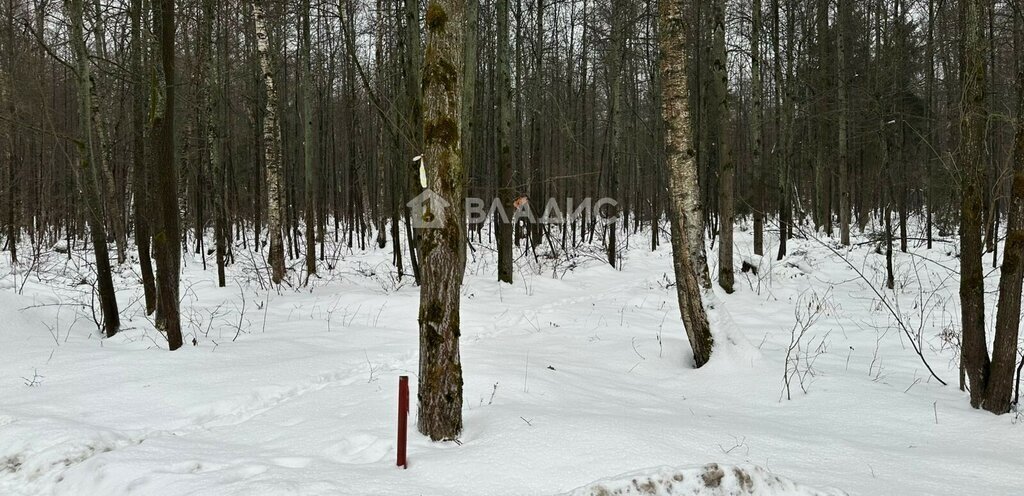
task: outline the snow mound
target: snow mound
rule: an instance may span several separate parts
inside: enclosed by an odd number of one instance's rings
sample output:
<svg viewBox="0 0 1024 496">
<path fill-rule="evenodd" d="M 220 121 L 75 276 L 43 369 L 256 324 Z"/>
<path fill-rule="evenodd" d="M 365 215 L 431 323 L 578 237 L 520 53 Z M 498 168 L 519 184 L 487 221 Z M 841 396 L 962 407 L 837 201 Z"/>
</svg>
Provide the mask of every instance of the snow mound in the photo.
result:
<svg viewBox="0 0 1024 496">
<path fill-rule="evenodd" d="M 728 364 L 737 365 L 745 365 L 761 357 L 759 350 L 748 340 L 734 320 L 725 299 L 720 296 L 713 290 L 703 292 L 704 303 L 715 344 L 710 363 L 715 367 L 724 367 Z"/>
<path fill-rule="evenodd" d="M 571 491 L 563 496 L 683 496 L 726 496 L 812 496 L 845 495 L 846 493 L 835 489 L 823 490 L 811 488 L 772 474 L 765 469 L 754 465 L 721 465 L 713 463 L 700 467 L 660 467 L 642 470 L 595 482 Z"/>
</svg>

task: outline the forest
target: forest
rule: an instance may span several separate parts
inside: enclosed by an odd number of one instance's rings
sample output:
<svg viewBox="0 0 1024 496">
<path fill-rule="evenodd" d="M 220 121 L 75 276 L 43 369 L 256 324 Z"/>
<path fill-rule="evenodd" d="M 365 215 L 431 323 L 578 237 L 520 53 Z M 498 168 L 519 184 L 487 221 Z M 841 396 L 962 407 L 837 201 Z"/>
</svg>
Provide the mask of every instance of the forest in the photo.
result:
<svg viewBox="0 0 1024 496">
<path fill-rule="evenodd" d="M 35 494 L 1005 494 L 1024 493 L 1020 393 L 1024 354 L 1020 335 L 1024 273 L 1024 2 L 1018 0 L 308 0 L 0 0 L 0 339 L 0 494 Z M 397 376 L 413 377 L 409 473 L 395 473 L 394 413 Z"/>
</svg>

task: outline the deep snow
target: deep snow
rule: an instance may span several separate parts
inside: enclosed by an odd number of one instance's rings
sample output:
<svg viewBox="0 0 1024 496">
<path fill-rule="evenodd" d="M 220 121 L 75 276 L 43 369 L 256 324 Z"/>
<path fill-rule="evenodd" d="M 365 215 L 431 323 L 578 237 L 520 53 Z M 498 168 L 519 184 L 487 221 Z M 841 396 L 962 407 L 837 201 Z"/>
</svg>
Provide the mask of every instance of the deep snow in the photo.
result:
<svg viewBox="0 0 1024 496">
<path fill-rule="evenodd" d="M 677 310 L 668 245 L 650 253 L 645 235 L 634 236 L 618 271 L 583 253 L 570 262 L 520 257 L 514 286 L 495 283 L 493 251 L 478 245 L 469 262 L 463 299 L 461 347 L 465 381 L 465 430 L 460 443 L 432 443 L 415 433 L 415 401 L 411 421 L 408 471 L 394 467 L 397 376 L 410 374 L 415 398 L 417 287 L 395 280 L 388 250 L 341 250 L 335 268 L 309 286 L 266 292 L 253 277 L 261 262 L 239 250 L 226 288 L 217 288 L 215 270 L 202 271 L 199 256 L 187 255 L 182 294 L 187 346 L 171 354 L 140 306 L 141 290 L 132 264 L 120 268 L 116 278 L 125 330 L 113 339 L 99 339 L 91 314 L 88 268 L 79 257 L 44 250 L 26 281 L 27 260 L 13 272 L 5 253 L 0 267 L 0 435 L 0 494 L 210 494 L 509 495 L 590 494 L 598 480 L 612 490 L 629 486 L 638 474 L 664 478 L 679 472 L 690 482 L 715 461 L 734 479 L 733 465 L 745 466 L 759 481 L 784 481 L 775 493 L 763 482 L 759 494 L 814 494 L 790 481 L 857 494 L 1024 494 L 1024 429 L 1012 415 L 996 416 L 973 410 L 958 386 L 955 340 L 958 318 L 955 243 L 896 254 L 897 290 L 883 293 L 924 343 L 924 355 L 948 387 L 932 380 L 884 305 L 857 273 L 814 240 L 792 240 L 786 260 L 752 258 L 749 233 L 737 231 L 737 256 L 761 264 L 760 276 L 738 273 L 736 294 L 716 294 L 713 313 L 720 346 L 709 365 L 696 371 Z M 867 243 L 841 252 L 879 288 L 883 285 L 884 258 Z M 791 341 L 797 317 L 815 320 L 797 344 Z M 782 378 L 788 370 L 792 379 L 787 401 Z M 995 292 L 989 291 L 987 312 L 994 316 Z"/>
</svg>

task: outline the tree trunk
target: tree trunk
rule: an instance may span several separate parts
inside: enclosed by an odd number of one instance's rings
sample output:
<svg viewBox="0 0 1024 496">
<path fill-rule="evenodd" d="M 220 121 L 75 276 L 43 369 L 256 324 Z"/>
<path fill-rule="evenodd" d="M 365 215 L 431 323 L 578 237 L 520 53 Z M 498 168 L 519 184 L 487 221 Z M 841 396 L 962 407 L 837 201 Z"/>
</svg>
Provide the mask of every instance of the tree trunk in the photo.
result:
<svg viewBox="0 0 1024 496">
<path fill-rule="evenodd" d="M 303 144 L 304 176 L 304 190 L 305 258 L 307 273 L 307 279 L 317 273 L 316 255 L 315 216 L 316 186 L 314 160 L 314 147 L 312 103 L 312 91 L 311 87 L 312 75 L 310 22 L 311 10 L 309 0 L 304 0 L 301 11 L 302 37 L 301 45 L 302 53 L 301 81 L 299 90 L 302 94 Z"/>
<path fill-rule="evenodd" d="M 689 244 L 695 240 L 701 243 L 699 252 L 703 252 L 701 229 L 697 227 L 695 236 L 693 224 L 700 221 L 699 197 L 690 124 L 684 33 L 686 29 L 681 2 L 660 2 L 658 19 L 662 92 L 662 115 L 665 121 L 666 161 L 668 178 L 668 202 L 671 224 L 674 268 L 680 312 L 693 353 L 695 367 L 701 367 L 709 360 L 714 344 L 701 296 L 701 285 L 693 254 L 695 250 Z"/>
<path fill-rule="evenodd" d="M 157 73 L 155 79 L 155 96 L 151 113 L 156 143 L 153 150 L 154 163 L 151 169 L 155 174 L 157 190 L 155 209 L 159 214 L 159 221 L 153 236 L 158 290 L 157 325 L 167 336 L 170 351 L 174 351 L 182 346 L 182 338 L 179 307 L 179 285 L 181 250 L 178 202 L 178 181 L 175 157 L 175 84 L 175 0 L 154 0 L 153 5 L 153 29 L 155 36 L 154 54 L 159 54 L 159 61 L 155 60 L 153 65 Z"/>
<path fill-rule="evenodd" d="M 107 337 L 114 336 L 119 330 L 120 325 L 117 302 L 112 280 L 100 188 L 100 172 L 97 167 L 93 142 L 92 113 L 93 109 L 92 100 L 93 95 L 89 56 L 85 42 L 83 24 L 84 9 L 82 0 L 65 0 L 64 5 L 66 14 L 71 24 L 69 39 L 73 51 L 79 102 L 79 129 L 80 137 L 77 142 L 80 162 L 80 170 L 76 176 L 86 203 L 88 213 L 90 234 L 95 254 L 97 285 L 103 320 L 103 331 Z"/>
<path fill-rule="evenodd" d="M 423 117 L 423 105 L 422 70 L 423 56 L 420 31 L 419 4 L 418 0 L 404 0 L 405 22 L 405 44 L 407 52 L 403 62 L 404 79 L 406 83 L 405 90 L 408 108 L 408 128 L 411 136 L 413 156 L 424 154 Z M 407 234 L 411 266 L 416 284 L 421 284 L 421 275 L 418 252 L 419 239 L 417 234 L 411 228 L 411 210 L 405 206 L 405 229 Z M 420 164 L 412 162 L 412 157 L 407 157 L 410 166 L 399 169 L 404 171 L 402 178 L 404 191 L 407 195 L 406 201 L 421 191 L 418 169 Z"/>
<path fill-rule="evenodd" d="M 836 27 L 837 44 L 838 122 L 838 155 L 837 167 L 839 171 L 838 184 L 840 200 L 839 210 L 840 232 L 840 243 L 844 246 L 850 246 L 850 222 L 851 212 L 848 155 L 848 106 L 847 102 L 848 82 L 846 67 L 846 33 L 848 18 L 847 10 L 850 0 L 838 0 L 838 9 Z"/>
<path fill-rule="evenodd" d="M 512 111 L 511 106 L 512 94 L 510 74 L 509 41 L 509 0 L 497 0 L 496 11 L 497 21 L 496 60 L 498 73 L 496 84 L 498 119 L 497 125 L 498 129 L 497 151 L 499 181 L 498 194 L 502 207 L 507 214 L 512 216 L 514 189 L 512 155 Z M 511 284 L 513 280 L 513 225 L 510 218 L 506 221 L 499 216 L 494 220 L 497 226 L 498 280 Z"/>
<path fill-rule="evenodd" d="M 269 47 L 269 34 L 267 28 L 267 15 L 262 0 L 255 0 L 253 4 L 258 52 L 259 56 L 266 101 L 266 108 L 263 126 L 263 140 L 266 168 L 267 217 L 269 244 L 270 242 L 268 257 L 271 268 L 271 279 L 274 284 L 281 284 L 285 274 L 284 259 L 284 247 L 282 235 L 282 195 L 283 175 L 280 126 L 278 122 L 278 104 L 274 81 L 274 70 Z"/>
<path fill-rule="evenodd" d="M 123 264 L 126 259 L 126 239 L 124 219 L 119 208 L 118 198 L 121 196 L 113 175 L 113 146 L 104 112 L 109 107 L 103 103 L 98 82 L 100 78 L 95 72 L 90 71 L 90 84 L 93 126 L 94 131 L 99 144 L 99 153 L 94 153 L 93 159 L 97 160 L 102 180 L 100 188 L 105 208 L 105 216 L 113 232 L 117 254 L 117 264 Z M 100 60 L 106 63 L 111 60 L 107 51 L 105 23 L 103 21 L 102 7 L 99 1 L 93 0 L 94 14 L 93 30 L 97 52 Z"/>
<path fill-rule="evenodd" d="M 143 57 L 146 52 L 145 43 L 142 36 L 143 0 L 132 0 L 130 5 L 131 19 L 131 63 L 132 73 L 137 75 L 138 79 L 133 83 L 132 98 L 132 161 L 133 215 L 141 278 L 143 282 L 145 306 L 147 315 L 155 313 L 157 302 L 157 292 L 150 249 L 150 220 L 147 213 L 152 211 L 150 199 L 150 184 L 146 153 L 146 116 L 147 92 L 143 69 Z"/>
<path fill-rule="evenodd" d="M 980 22 L 985 6 L 985 0 L 963 0 L 961 4 L 962 25 L 964 44 L 962 110 L 961 125 L 963 132 L 959 162 L 961 180 L 961 272 L 960 289 L 962 324 L 962 364 L 970 384 L 971 405 L 977 408 L 981 406 L 989 375 L 989 359 L 984 321 L 984 278 L 982 269 L 983 193 L 984 167 L 983 158 L 986 118 L 984 91 L 985 81 L 985 42 Z"/>
<path fill-rule="evenodd" d="M 1007 204 L 1008 211 L 1006 240 L 1004 245 L 999 287 L 999 292 L 992 360 L 982 407 L 998 415 L 1010 411 L 1017 354 L 1022 302 L 1022 278 L 1024 274 L 1024 64 L 1018 61 L 1017 76 L 1018 107 L 1015 146 L 1015 171 L 1012 179 L 1011 192 Z"/>
<path fill-rule="evenodd" d="M 733 243 L 734 205 L 734 168 L 730 147 L 728 143 L 728 124 L 730 117 L 728 87 L 727 57 L 725 43 L 725 0 L 713 0 L 713 33 L 712 80 L 713 98 L 717 106 L 713 131 L 719 169 L 719 217 L 720 221 L 719 232 L 719 271 L 718 284 L 728 293 L 734 292 Z"/>
<path fill-rule="evenodd" d="M 443 225 L 439 228 L 422 230 L 420 250 L 421 282 L 419 316 L 420 348 L 418 430 L 435 441 L 456 439 L 462 431 L 462 373 L 459 352 L 460 320 L 460 294 L 465 265 L 464 206 L 466 172 L 462 165 L 460 154 L 460 118 L 463 84 L 462 62 L 465 24 L 465 0 L 430 0 L 426 16 L 427 35 L 422 84 L 424 92 L 424 160 L 429 189 L 449 203 L 448 208 L 432 214 L 442 216 Z M 436 211 L 442 208 L 436 203 L 432 206 Z"/>
<path fill-rule="evenodd" d="M 763 158 L 763 94 L 761 73 L 762 69 L 761 45 L 762 17 L 762 0 L 753 0 L 752 13 L 751 50 L 751 74 L 752 96 L 751 123 L 752 143 L 752 166 L 755 184 L 753 185 L 755 202 L 753 207 L 754 227 L 754 254 L 759 255 L 764 255 L 764 191 L 763 182 L 765 178 Z"/>
</svg>

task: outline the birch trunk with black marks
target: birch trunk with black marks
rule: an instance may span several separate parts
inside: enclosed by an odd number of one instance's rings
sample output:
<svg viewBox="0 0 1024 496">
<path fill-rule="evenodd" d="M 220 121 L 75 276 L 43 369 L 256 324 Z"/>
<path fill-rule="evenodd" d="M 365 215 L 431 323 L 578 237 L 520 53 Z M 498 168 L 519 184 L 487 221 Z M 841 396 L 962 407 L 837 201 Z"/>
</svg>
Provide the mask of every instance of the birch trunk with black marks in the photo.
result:
<svg viewBox="0 0 1024 496">
<path fill-rule="evenodd" d="M 269 251 L 268 255 L 271 271 L 271 279 L 274 284 L 279 284 L 283 281 L 285 273 L 284 248 L 282 233 L 282 168 L 281 132 L 278 116 L 278 108 L 277 95 L 274 82 L 274 70 L 269 43 L 269 34 L 267 28 L 267 15 L 263 0 L 256 0 L 253 4 L 257 43 L 257 48 L 264 87 L 266 106 L 263 124 L 263 140 L 266 172 L 267 222 L 269 242 Z"/>
<path fill-rule="evenodd" d="M 681 2 L 660 2 L 658 17 L 662 94 L 662 114 L 665 124 L 666 165 L 668 178 L 668 206 L 671 226 L 674 268 L 680 312 L 693 353 L 695 367 L 702 367 L 710 358 L 714 344 L 702 299 L 702 290 L 692 244 L 694 240 L 694 223 L 698 224 L 696 238 L 701 244 L 699 252 L 703 253 L 700 225 L 699 193 L 690 122 L 686 66 L 685 23 Z"/>
</svg>

